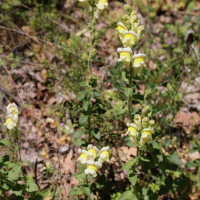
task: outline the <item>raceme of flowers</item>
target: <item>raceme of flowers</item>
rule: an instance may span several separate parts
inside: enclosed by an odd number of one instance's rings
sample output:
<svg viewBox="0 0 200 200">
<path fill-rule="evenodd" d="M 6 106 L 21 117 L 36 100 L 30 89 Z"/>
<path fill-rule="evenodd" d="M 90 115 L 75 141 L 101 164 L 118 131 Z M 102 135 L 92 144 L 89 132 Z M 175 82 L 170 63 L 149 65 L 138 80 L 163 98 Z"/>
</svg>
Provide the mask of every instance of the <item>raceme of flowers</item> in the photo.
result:
<svg viewBox="0 0 200 200">
<path fill-rule="evenodd" d="M 140 147 L 144 146 L 146 142 L 152 138 L 152 133 L 153 135 L 154 131 L 153 127 L 155 122 L 153 121 L 155 120 L 149 120 L 149 118 L 148 117 L 140 118 L 142 117 L 138 114 L 137 113 L 134 117 L 134 123 L 127 123 L 128 130 L 126 134 L 127 135 L 129 136 L 130 140 L 132 143 L 134 147 L 136 147 L 140 146 Z"/>
<path fill-rule="evenodd" d="M 107 0 L 98 0 L 100 1 L 92 0 L 79 0 L 85 9 L 89 12 L 93 11 L 92 10 L 92 5 L 96 5 L 96 10 L 94 16 L 97 20 L 105 8 L 108 8 L 108 4 Z"/>
<path fill-rule="evenodd" d="M 141 53 L 135 54 L 133 56 L 133 50 L 132 52 L 133 47 L 135 47 L 142 37 L 144 32 L 144 26 L 142 25 L 139 26 L 139 20 L 137 16 L 137 12 L 136 11 L 132 11 L 130 15 L 124 15 L 124 19 L 125 23 L 119 22 L 117 24 L 116 32 L 118 35 L 123 45 L 123 48 L 118 48 L 117 51 L 120 55 L 120 59 L 117 61 L 121 61 L 130 72 L 132 66 L 133 68 L 133 74 L 137 74 L 142 67 L 145 67 L 144 58 L 146 55 Z"/>
<path fill-rule="evenodd" d="M 13 130 L 17 125 L 18 121 L 18 117 L 19 113 L 17 105 L 14 103 L 10 103 L 7 107 L 7 113 L 6 122 L 4 124 L 9 130 Z"/>
<path fill-rule="evenodd" d="M 80 161 L 81 164 L 85 170 L 85 173 L 88 174 L 92 175 L 94 177 L 98 176 L 97 175 L 97 170 L 101 168 L 103 163 L 109 161 L 109 159 L 111 151 L 110 147 L 106 146 L 107 147 L 104 147 L 100 150 L 96 147 L 91 144 L 87 146 L 87 150 L 78 149 L 78 153 L 80 154 L 79 159 L 78 157 L 77 161 Z"/>
</svg>

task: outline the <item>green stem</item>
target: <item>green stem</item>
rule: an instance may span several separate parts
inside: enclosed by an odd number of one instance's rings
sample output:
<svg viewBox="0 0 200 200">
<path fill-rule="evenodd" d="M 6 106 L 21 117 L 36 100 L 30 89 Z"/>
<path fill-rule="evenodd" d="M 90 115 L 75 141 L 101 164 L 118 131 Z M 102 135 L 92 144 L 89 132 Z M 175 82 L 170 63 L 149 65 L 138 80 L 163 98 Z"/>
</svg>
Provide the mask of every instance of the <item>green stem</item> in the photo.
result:
<svg viewBox="0 0 200 200">
<path fill-rule="evenodd" d="M 153 153 L 151 148 L 147 143 L 146 145 L 149 151 L 153 158 L 154 162 L 158 165 L 165 177 L 166 179 L 167 177 L 164 167 L 158 162 L 158 160 Z M 175 199 L 178 200 L 175 192 L 173 186 L 172 189 L 171 189 Z"/>
<path fill-rule="evenodd" d="M 130 107 L 131 99 L 131 95 L 129 95 L 128 97 L 127 108 L 128 106 L 128 111 L 131 122 L 133 122 L 131 114 L 131 105 Z M 132 70 L 130 71 L 129 82 L 129 88 L 131 88 L 131 83 L 132 75 L 131 77 Z"/>
<path fill-rule="evenodd" d="M 136 159 L 134 167 L 134 171 L 135 170 L 137 163 L 139 151 L 139 148 L 137 147 Z M 138 200 L 140 199 L 137 191 L 136 186 L 134 186 L 134 192 Z"/>
<path fill-rule="evenodd" d="M 148 31 L 149 39 L 149 46 L 148 57 L 148 61 L 147 68 L 149 68 L 150 58 L 151 44 L 152 41 L 151 36 L 151 30 L 150 15 L 150 11 L 149 0 L 147 0 L 148 10 L 148 19 L 149 33 Z"/>
<path fill-rule="evenodd" d="M 92 143 L 91 142 L 91 138 L 92 140 L 91 135 L 91 127 L 90 118 L 90 114 L 88 120 L 88 125 L 89 135 L 88 144 Z"/>
</svg>

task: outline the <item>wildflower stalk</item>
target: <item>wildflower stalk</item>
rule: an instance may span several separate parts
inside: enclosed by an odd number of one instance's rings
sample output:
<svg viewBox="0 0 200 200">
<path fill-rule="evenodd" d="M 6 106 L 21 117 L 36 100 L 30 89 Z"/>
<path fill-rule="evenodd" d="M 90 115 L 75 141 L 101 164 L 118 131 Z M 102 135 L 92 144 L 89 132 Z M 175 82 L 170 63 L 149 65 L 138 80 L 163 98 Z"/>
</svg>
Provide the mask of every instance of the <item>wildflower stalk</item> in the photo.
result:
<svg viewBox="0 0 200 200">
<path fill-rule="evenodd" d="M 128 109 L 128 111 L 131 122 L 133 122 L 131 114 L 131 105 L 130 107 L 131 100 L 131 96 L 129 93 L 127 105 Z M 129 87 L 131 90 L 131 83 L 132 75 L 131 77 L 132 67 L 131 69 L 129 79 Z"/>
<path fill-rule="evenodd" d="M 150 153 L 151 154 L 154 161 L 159 167 L 164 175 L 166 179 L 167 177 L 168 179 L 168 177 L 163 166 L 159 163 L 157 158 L 156 157 L 153 153 L 151 147 L 150 148 L 149 144 L 146 144 L 147 147 Z M 171 190 L 173 194 L 175 199 L 178 200 L 175 192 L 173 186 Z"/>
</svg>

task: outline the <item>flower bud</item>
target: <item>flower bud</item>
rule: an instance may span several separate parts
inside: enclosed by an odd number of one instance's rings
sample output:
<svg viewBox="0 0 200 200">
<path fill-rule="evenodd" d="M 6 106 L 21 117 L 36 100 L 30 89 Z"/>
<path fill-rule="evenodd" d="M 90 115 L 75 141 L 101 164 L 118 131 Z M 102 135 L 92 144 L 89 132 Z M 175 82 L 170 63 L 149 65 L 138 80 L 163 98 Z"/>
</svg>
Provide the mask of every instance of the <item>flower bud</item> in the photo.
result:
<svg viewBox="0 0 200 200">
<path fill-rule="evenodd" d="M 83 53 L 82 58 L 84 61 L 88 61 L 88 57 L 87 53 Z"/>
<path fill-rule="evenodd" d="M 125 3 L 124 8 L 127 12 L 129 15 L 131 12 L 131 6 L 127 4 L 126 5 Z"/>
<path fill-rule="evenodd" d="M 87 28 L 89 29 L 87 30 L 92 30 L 93 28 L 93 27 L 89 22 Z"/>
<path fill-rule="evenodd" d="M 96 55 L 96 51 L 97 51 L 94 47 L 91 52 L 91 56 L 95 56 Z"/>
<path fill-rule="evenodd" d="M 142 126 L 143 128 L 147 128 L 149 125 L 149 119 L 150 118 L 146 117 L 142 119 Z"/>
<path fill-rule="evenodd" d="M 143 108 L 142 111 L 143 115 L 144 114 L 147 112 L 146 108 Z"/>
<path fill-rule="evenodd" d="M 94 33 L 94 39 L 97 40 L 98 38 L 98 32 L 96 30 Z"/>
<path fill-rule="evenodd" d="M 155 121 L 154 120 L 150 120 L 149 123 L 149 124 L 152 129 L 155 124 Z"/>
<path fill-rule="evenodd" d="M 133 10 L 135 11 L 132 11 L 130 15 L 131 17 L 135 15 L 137 15 L 137 11 Z"/>
<path fill-rule="evenodd" d="M 130 18 L 127 14 L 123 16 L 124 21 L 128 21 Z"/>
<path fill-rule="evenodd" d="M 141 129 L 141 116 L 138 114 L 137 113 L 134 117 L 134 122 L 137 126 L 140 131 Z"/>
</svg>

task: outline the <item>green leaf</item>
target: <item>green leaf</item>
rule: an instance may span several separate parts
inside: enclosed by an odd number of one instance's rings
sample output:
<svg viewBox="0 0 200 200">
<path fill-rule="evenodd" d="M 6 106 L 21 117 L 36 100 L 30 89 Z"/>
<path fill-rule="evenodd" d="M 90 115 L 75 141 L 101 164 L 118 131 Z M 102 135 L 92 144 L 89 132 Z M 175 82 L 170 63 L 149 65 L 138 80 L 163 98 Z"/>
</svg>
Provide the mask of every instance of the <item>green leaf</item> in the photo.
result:
<svg viewBox="0 0 200 200">
<path fill-rule="evenodd" d="M 168 138 L 167 140 L 165 140 L 164 144 L 165 148 L 168 148 L 171 142 Z"/>
<path fill-rule="evenodd" d="M 194 161 L 190 161 L 186 163 L 185 166 L 187 168 L 193 167 L 197 167 L 197 165 Z"/>
<path fill-rule="evenodd" d="M 78 130 L 74 132 L 72 136 L 72 138 L 78 138 L 84 134 L 86 132 L 83 130 Z"/>
<path fill-rule="evenodd" d="M 83 101 L 83 107 L 85 111 L 87 111 L 90 104 L 90 101 L 84 100 Z"/>
<path fill-rule="evenodd" d="M 147 156 L 144 156 L 142 155 L 138 158 L 141 160 L 145 162 L 150 162 L 150 161 Z"/>
<path fill-rule="evenodd" d="M 89 115 L 83 115 L 81 116 L 80 116 L 79 120 L 79 124 L 82 126 L 84 126 L 86 123 L 89 117 Z"/>
<path fill-rule="evenodd" d="M 83 100 L 85 96 L 85 94 L 81 94 L 79 95 L 75 98 L 79 101 Z"/>
<path fill-rule="evenodd" d="M 154 140 L 152 140 L 151 143 L 152 143 L 152 147 L 155 149 L 159 149 L 159 145 L 158 142 L 157 142 Z"/>
<path fill-rule="evenodd" d="M 101 133 L 99 129 L 98 128 L 94 128 L 92 131 L 93 136 L 98 140 L 102 139 L 101 138 Z"/>
<path fill-rule="evenodd" d="M 143 101 L 144 100 L 144 96 L 142 95 L 135 94 L 131 96 L 133 97 L 132 98 L 135 100 L 142 100 Z"/>
<path fill-rule="evenodd" d="M 18 178 L 18 177 L 21 171 L 21 168 L 22 164 L 20 163 L 16 165 L 15 165 L 12 170 L 8 172 L 8 177 L 9 179 L 14 181 L 19 179 Z"/>
<path fill-rule="evenodd" d="M 124 164 L 122 168 L 122 170 L 130 169 L 134 164 L 135 162 L 135 160 L 131 161 L 130 161 Z"/>
<path fill-rule="evenodd" d="M 76 138 L 74 142 L 74 144 L 80 147 L 85 144 L 85 140 L 84 142 L 81 138 Z"/>
<path fill-rule="evenodd" d="M 131 192 L 133 191 L 126 191 L 123 193 L 122 194 L 119 199 L 120 200 L 130 200 L 128 199 L 132 200 L 136 200 L 137 199 L 133 193 Z"/>
<path fill-rule="evenodd" d="M 124 92 L 127 97 L 132 95 L 133 93 L 133 89 L 131 88 L 124 88 Z"/>
<path fill-rule="evenodd" d="M 79 173 L 84 171 L 84 168 L 81 164 L 77 164 L 77 165 L 79 172 Z"/>
<path fill-rule="evenodd" d="M 191 154 L 199 150 L 197 149 L 192 149 L 190 152 Z"/>
<path fill-rule="evenodd" d="M 73 189 L 69 192 L 68 197 L 73 196 L 79 195 L 79 189 Z"/>
<path fill-rule="evenodd" d="M 31 176 L 27 176 L 26 179 L 26 184 L 25 182 L 26 188 L 24 189 L 28 192 L 34 192 L 39 190 L 38 186 L 35 184 L 33 178 Z"/>
<path fill-rule="evenodd" d="M 39 193 L 43 198 L 47 197 L 51 191 L 51 188 L 48 188 L 40 192 Z"/>
<path fill-rule="evenodd" d="M 195 7 L 195 1 L 192 1 L 188 4 L 187 9 L 189 12 L 192 12 Z"/>
<path fill-rule="evenodd" d="M 84 179 L 86 175 L 84 171 L 79 173 L 74 173 L 73 175 L 78 181 L 82 182 Z"/>
<path fill-rule="evenodd" d="M 136 175 L 134 170 L 133 172 L 133 169 L 129 169 L 128 172 L 128 176 L 129 180 L 134 187 L 137 181 L 137 173 Z"/>
<path fill-rule="evenodd" d="M 119 109 L 116 113 L 117 116 L 124 114 L 127 110 L 127 107 L 123 108 L 125 109 Z"/>
<path fill-rule="evenodd" d="M 177 156 L 178 155 L 172 154 L 174 155 L 170 155 L 167 159 L 169 159 L 167 160 L 174 164 L 180 166 L 181 164 L 181 162 Z"/>
<path fill-rule="evenodd" d="M 90 189 L 88 185 L 84 185 L 82 188 L 84 193 L 89 197 L 90 197 L 90 193 L 91 193 Z"/>
<path fill-rule="evenodd" d="M 1 139 L 0 141 L 0 145 L 3 146 L 11 147 L 11 143 L 7 140 L 5 140 Z"/>
<path fill-rule="evenodd" d="M 23 161 L 23 163 L 25 163 L 29 165 L 30 166 L 34 166 L 32 165 L 34 164 L 29 161 Z"/>
<path fill-rule="evenodd" d="M 124 82 L 125 80 L 125 82 L 129 80 L 126 78 L 126 72 L 123 71 L 122 74 L 122 78 Z"/>
<path fill-rule="evenodd" d="M 94 92 L 94 95 L 97 96 L 101 96 L 101 94 L 97 92 Z"/>
<path fill-rule="evenodd" d="M 163 156 L 161 155 L 157 155 L 157 157 L 160 163 L 161 162 L 163 161 Z"/>
<path fill-rule="evenodd" d="M 12 187 L 12 192 L 17 196 L 22 196 L 22 190 L 21 185 L 17 184 L 16 186 Z"/>
<path fill-rule="evenodd" d="M 61 195 L 61 193 L 64 189 L 65 188 L 62 188 L 58 189 L 55 195 L 56 196 L 58 196 L 60 193 Z"/>
</svg>

